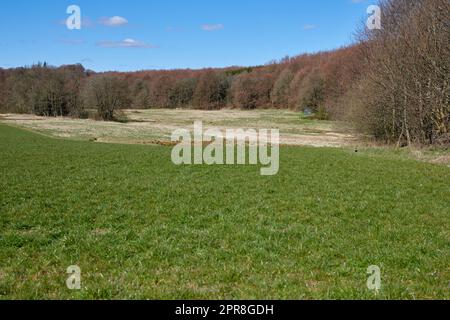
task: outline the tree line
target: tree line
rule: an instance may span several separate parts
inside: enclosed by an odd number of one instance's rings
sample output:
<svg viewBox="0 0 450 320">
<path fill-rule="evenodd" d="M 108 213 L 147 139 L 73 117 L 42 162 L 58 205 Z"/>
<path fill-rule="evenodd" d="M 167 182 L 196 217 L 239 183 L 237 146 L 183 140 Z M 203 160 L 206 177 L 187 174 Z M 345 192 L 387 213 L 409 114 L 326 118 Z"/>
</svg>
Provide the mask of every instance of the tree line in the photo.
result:
<svg viewBox="0 0 450 320">
<path fill-rule="evenodd" d="M 96 73 L 85 69 L 80 65 L 56 67 L 40 64 L 25 68 L 0 70 L 0 112 L 31 113 L 46 116 L 61 116 L 88 117 L 93 111 L 98 119 L 115 120 L 119 110 L 126 108 L 137 109 L 160 108 L 193 108 L 207 110 L 216 110 L 224 108 L 256 109 L 261 108 L 286 108 L 302 111 L 308 110 L 321 119 L 329 118 L 350 121 L 360 130 L 382 141 L 401 145 L 420 144 L 450 144 L 450 81 L 449 76 L 450 58 L 450 2 L 446 0 L 381 0 L 379 4 L 382 12 L 382 30 L 372 30 L 362 27 L 354 44 L 332 51 L 288 57 L 257 67 L 194 70 L 146 71 L 127 73 Z"/>
<path fill-rule="evenodd" d="M 101 119 L 112 120 L 116 111 L 122 109 L 178 108 L 212 110 L 227 108 L 253 109 L 260 108 L 287 108 L 301 110 L 307 108 L 314 112 L 332 105 L 338 96 L 349 88 L 354 78 L 351 74 L 358 51 L 356 45 L 334 51 L 290 57 L 261 66 L 245 68 L 235 67 L 219 69 L 159 71 L 148 71 L 124 73 L 113 72 L 99 73 L 87 70 L 81 65 L 72 65 L 57 67 L 49 66 L 45 63 L 16 69 L 0 70 L 0 107 L 2 112 L 30 113 L 43 116 L 64 116 L 85 117 L 90 110 L 97 110 Z"/>
</svg>

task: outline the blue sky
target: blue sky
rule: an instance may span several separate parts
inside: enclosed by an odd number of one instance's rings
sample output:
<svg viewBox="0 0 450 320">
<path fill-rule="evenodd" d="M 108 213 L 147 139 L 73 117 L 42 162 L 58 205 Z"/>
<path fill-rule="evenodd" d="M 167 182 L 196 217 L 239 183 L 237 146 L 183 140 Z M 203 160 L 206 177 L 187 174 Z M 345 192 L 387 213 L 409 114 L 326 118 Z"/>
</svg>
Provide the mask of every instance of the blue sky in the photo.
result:
<svg viewBox="0 0 450 320">
<path fill-rule="evenodd" d="M 7 68 L 21 66 L 45 61 L 53 65 L 80 63 L 96 71 L 116 70 L 121 71 L 130 71 L 146 69 L 168 69 L 259 65 L 285 56 L 336 48 L 350 43 L 356 26 L 366 15 L 366 9 L 374 0 L 162 0 L 41 0 L 37 1 L 23 0 L 13 0 L 0 2 L 0 67 Z M 83 23 L 81 30 L 68 30 L 64 22 L 69 16 L 66 12 L 67 7 L 73 4 L 80 6 Z"/>
</svg>

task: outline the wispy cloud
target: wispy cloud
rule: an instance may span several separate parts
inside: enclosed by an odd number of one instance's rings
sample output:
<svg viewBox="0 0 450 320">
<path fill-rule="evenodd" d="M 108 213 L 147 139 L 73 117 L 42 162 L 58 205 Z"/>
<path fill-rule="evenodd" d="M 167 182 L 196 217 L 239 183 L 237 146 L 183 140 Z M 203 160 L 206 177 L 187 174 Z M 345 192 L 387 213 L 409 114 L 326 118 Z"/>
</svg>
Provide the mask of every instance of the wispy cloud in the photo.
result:
<svg viewBox="0 0 450 320">
<path fill-rule="evenodd" d="M 81 39 L 60 39 L 59 42 L 68 45 L 81 45 L 86 43 L 86 41 Z"/>
<path fill-rule="evenodd" d="M 95 23 L 88 17 L 83 17 L 81 20 L 81 26 L 84 28 L 90 28 L 95 26 Z M 58 20 L 56 23 L 65 27 L 66 25 L 67 20 L 65 19 L 60 19 L 62 20 Z"/>
<path fill-rule="evenodd" d="M 222 24 L 205 24 L 201 26 L 201 29 L 205 31 L 211 32 L 220 30 L 224 29 L 224 25 Z"/>
<path fill-rule="evenodd" d="M 92 59 L 87 57 L 88 58 L 84 58 L 80 60 L 82 63 L 92 63 L 95 61 L 93 60 Z"/>
<path fill-rule="evenodd" d="M 310 30 L 317 29 L 317 25 L 309 24 L 307 24 L 303 26 L 303 30 Z"/>
<path fill-rule="evenodd" d="M 107 17 L 101 18 L 99 23 L 102 25 L 110 27 L 116 27 L 123 26 L 128 24 L 128 20 L 122 17 L 118 16 L 115 16 L 111 17 Z"/>
<path fill-rule="evenodd" d="M 101 41 L 96 43 L 97 46 L 105 48 L 145 48 L 149 49 L 158 48 L 158 46 L 148 44 L 144 42 L 129 38 L 119 41 Z"/>
<path fill-rule="evenodd" d="M 180 32 L 184 31 L 184 29 L 179 27 L 168 27 L 164 30 L 167 32 Z"/>
</svg>

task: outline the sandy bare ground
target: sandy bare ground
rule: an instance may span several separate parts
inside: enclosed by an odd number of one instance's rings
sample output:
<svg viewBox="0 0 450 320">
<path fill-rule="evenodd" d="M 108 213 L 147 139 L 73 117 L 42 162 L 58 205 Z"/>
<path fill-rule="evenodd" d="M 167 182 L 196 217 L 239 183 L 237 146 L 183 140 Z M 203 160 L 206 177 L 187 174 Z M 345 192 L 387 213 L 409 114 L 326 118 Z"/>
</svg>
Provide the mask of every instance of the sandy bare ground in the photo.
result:
<svg viewBox="0 0 450 320">
<path fill-rule="evenodd" d="M 188 110 L 157 110 L 126 110 L 125 113 L 129 121 L 125 123 L 107 122 L 66 118 L 39 117 L 32 115 L 4 114 L 0 116 L 0 122 L 6 123 L 42 133 L 50 136 L 81 140 L 94 140 L 99 142 L 116 143 L 146 144 L 169 141 L 174 130 L 182 128 L 193 130 L 194 121 L 202 121 L 204 129 L 216 128 L 224 132 L 228 129 L 280 129 L 280 143 L 284 145 L 326 147 L 340 147 L 353 145 L 356 140 L 356 136 L 342 125 L 326 121 L 319 121 L 304 119 L 300 113 L 290 111 L 270 110 L 245 111 L 235 110 L 208 111 Z"/>
</svg>

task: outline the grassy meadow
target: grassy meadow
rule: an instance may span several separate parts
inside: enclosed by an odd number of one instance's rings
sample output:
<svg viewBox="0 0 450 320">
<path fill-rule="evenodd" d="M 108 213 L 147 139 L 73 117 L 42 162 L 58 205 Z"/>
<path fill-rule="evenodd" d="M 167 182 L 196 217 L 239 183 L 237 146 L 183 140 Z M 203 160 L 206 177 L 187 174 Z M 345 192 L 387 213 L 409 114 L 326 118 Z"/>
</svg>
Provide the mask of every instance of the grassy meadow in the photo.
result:
<svg viewBox="0 0 450 320">
<path fill-rule="evenodd" d="M 393 156 L 388 153 L 374 154 L 347 149 L 286 146 L 281 148 L 279 175 L 263 178 L 256 166 L 174 166 L 170 159 L 171 148 L 162 146 L 106 144 L 49 137 L 0 123 L 0 298 L 7 299 L 296 299 L 421 299 L 450 298 L 450 168 Z M 366 288 L 367 268 L 371 265 L 381 266 L 382 287 L 378 295 Z M 82 290 L 68 290 L 66 268 L 71 265 L 79 265 L 82 272 Z"/>
</svg>

